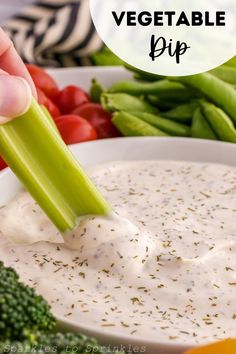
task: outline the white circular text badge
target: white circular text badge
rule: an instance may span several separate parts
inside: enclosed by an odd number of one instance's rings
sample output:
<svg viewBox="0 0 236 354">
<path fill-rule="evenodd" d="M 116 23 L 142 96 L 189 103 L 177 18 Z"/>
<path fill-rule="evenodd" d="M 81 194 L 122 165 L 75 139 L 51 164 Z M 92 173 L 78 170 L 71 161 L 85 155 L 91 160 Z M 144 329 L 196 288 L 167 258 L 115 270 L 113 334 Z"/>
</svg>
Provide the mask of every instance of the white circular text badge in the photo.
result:
<svg viewBox="0 0 236 354">
<path fill-rule="evenodd" d="M 236 54 L 236 0 L 230 0 L 116 0 L 90 0 L 90 10 L 96 28 L 104 43 L 118 56 L 127 63 L 145 71 L 156 73 L 161 75 L 182 76 L 196 74 L 210 70 L 226 62 Z"/>
</svg>

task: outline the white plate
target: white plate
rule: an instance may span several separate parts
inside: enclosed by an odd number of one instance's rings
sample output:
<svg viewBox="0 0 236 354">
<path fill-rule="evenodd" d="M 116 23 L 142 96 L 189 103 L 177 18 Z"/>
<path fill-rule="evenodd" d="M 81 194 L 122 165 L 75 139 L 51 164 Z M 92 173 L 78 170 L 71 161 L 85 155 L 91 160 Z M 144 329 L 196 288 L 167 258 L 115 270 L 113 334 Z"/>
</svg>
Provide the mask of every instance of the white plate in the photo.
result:
<svg viewBox="0 0 236 354">
<path fill-rule="evenodd" d="M 156 159 L 179 160 L 223 163 L 236 166 L 236 145 L 232 144 L 210 141 L 199 140 L 183 138 L 153 138 L 122 138 L 103 140 L 75 145 L 70 148 L 83 166 L 97 164 L 109 161 L 120 160 L 130 160 Z M 191 343 L 181 346 L 169 342 L 161 343 L 158 340 L 158 332 L 156 340 L 140 339 L 113 334 L 108 334 L 100 329 L 95 327 L 89 326 L 83 323 L 76 323 L 64 318 L 58 318 L 59 324 L 64 328 L 83 332 L 94 336 L 103 344 L 134 346 L 138 346 L 141 352 L 144 345 L 145 347 L 145 353 L 154 354 L 179 354 L 191 346 Z M 69 84 L 78 84 L 86 89 L 88 88 L 91 78 L 96 77 L 105 85 L 109 85 L 114 81 L 121 77 L 125 78 L 130 76 L 124 70 L 117 68 L 100 69 L 96 68 L 90 69 L 73 69 L 53 70 L 53 75 L 59 82 L 61 86 Z M 10 170 L 7 169 L 0 173 L 0 206 L 12 199 L 17 192 L 21 188 L 20 184 Z"/>
<path fill-rule="evenodd" d="M 121 67 L 112 67 L 93 67 L 75 68 L 55 69 L 51 69 L 47 71 L 55 78 L 57 83 L 62 88 L 67 85 L 78 85 L 85 89 L 85 90 L 89 90 L 91 84 L 91 80 L 94 78 L 98 80 L 101 84 L 107 87 L 120 80 L 132 79 L 132 74 L 123 68 Z"/>
</svg>

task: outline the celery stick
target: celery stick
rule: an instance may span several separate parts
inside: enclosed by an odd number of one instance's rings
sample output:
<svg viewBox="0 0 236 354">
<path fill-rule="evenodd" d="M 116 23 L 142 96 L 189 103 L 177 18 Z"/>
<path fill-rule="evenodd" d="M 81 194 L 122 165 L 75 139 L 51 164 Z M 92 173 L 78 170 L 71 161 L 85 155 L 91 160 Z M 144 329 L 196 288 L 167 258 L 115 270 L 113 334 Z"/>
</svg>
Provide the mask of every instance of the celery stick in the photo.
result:
<svg viewBox="0 0 236 354">
<path fill-rule="evenodd" d="M 12 121 L 0 126 L 0 153 L 23 184 L 51 220 L 61 232 L 75 228 L 78 216 L 88 214 L 106 214 L 110 212 L 110 207 L 97 190 L 66 146 L 53 126 L 45 115 L 37 103 L 33 101 L 31 106 L 27 113 L 19 117 Z"/>
<path fill-rule="evenodd" d="M 59 134 L 60 134 L 57 127 L 55 122 L 47 108 L 43 105 L 40 105 L 42 113 L 43 114 L 45 115 L 49 122 L 52 126 L 58 133 Z"/>
</svg>

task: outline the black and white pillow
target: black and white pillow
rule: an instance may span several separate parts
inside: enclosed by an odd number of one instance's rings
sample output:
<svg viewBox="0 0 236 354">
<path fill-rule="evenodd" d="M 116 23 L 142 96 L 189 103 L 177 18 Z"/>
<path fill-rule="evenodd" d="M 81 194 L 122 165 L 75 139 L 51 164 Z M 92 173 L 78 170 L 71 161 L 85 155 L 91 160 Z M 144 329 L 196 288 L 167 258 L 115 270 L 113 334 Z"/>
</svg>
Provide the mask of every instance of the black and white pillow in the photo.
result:
<svg viewBox="0 0 236 354">
<path fill-rule="evenodd" d="M 43 66 L 53 67 L 66 66 L 73 66 L 88 65 L 92 64 L 90 57 L 93 53 L 101 49 L 103 44 L 93 25 L 89 8 L 89 0 L 42 0 L 36 2 L 32 5 L 22 9 L 22 11 L 9 20 L 3 25 L 3 29 L 6 31 L 13 41 L 17 50 L 25 62 L 34 63 Z"/>
</svg>

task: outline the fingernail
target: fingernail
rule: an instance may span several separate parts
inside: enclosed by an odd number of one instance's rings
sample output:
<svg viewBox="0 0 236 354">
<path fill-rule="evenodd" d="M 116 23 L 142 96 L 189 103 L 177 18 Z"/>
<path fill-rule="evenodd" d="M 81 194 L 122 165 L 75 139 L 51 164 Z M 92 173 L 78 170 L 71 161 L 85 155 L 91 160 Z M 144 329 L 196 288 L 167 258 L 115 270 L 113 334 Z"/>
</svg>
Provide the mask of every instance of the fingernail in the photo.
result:
<svg viewBox="0 0 236 354">
<path fill-rule="evenodd" d="M 2 74 L 0 76 L 0 122 L 1 124 L 6 122 L 25 113 L 28 110 L 32 100 L 32 95 L 31 90 L 27 82 L 20 77 Z"/>
</svg>

